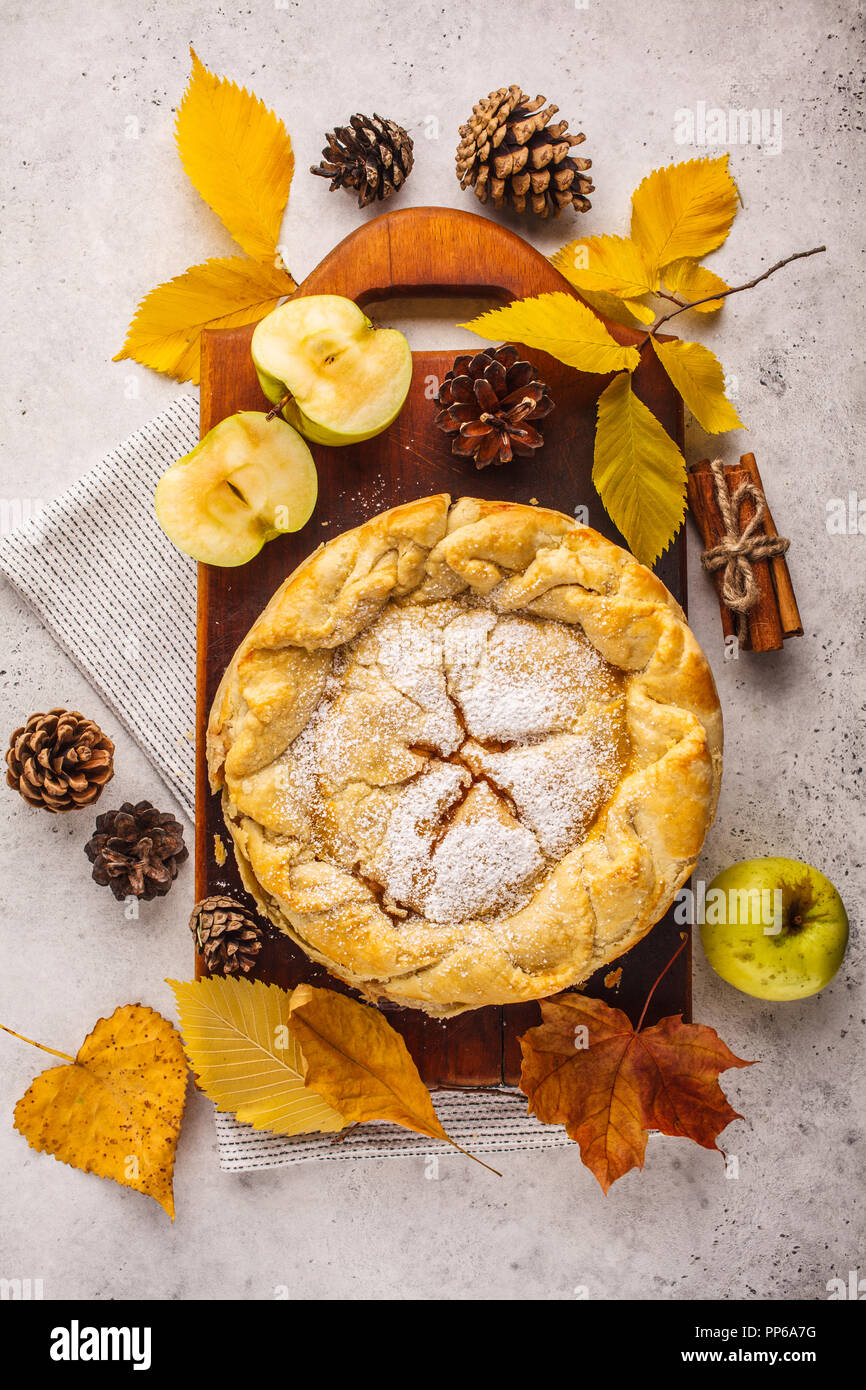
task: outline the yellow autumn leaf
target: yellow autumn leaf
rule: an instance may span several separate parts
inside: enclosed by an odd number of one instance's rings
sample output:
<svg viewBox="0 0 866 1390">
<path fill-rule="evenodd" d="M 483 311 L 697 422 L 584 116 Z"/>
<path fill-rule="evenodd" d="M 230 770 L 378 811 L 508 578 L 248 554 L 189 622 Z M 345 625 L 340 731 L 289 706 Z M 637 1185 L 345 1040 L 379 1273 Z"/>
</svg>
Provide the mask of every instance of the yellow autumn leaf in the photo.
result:
<svg viewBox="0 0 866 1390">
<path fill-rule="evenodd" d="M 350 1122 L 384 1120 L 449 1144 L 461 1152 L 465 1152 L 448 1137 L 437 1116 L 429 1093 L 403 1040 L 381 1012 L 338 993 L 302 984 L 292 992 L 289 1021 L 302 1050 L 307 1066 L 307 1082 Z"/>
<path fill-rule="evenodd" d="M 723 368 L 713 352 L 702 344 L 677 340 L 662 342 L 652 338 L 653 346 L 664 368 L 687 407 L 703 429 L 709 433 L 717 433 L 744 427 L 733 405 L 725 395 Z"/>
<path fill-rule="evenodd" d="M 645 260 L 640 247 L 632 239 L 611 235 L 583 237 L 566 245 L 551 258 L 554 265 L 579 290 L 601 291 L 626 300 L 636 300 L 658 288 L 658 272 L 653 273 Z"/>
<path fill-rule="evenodd" d="M 36 1151 L 50 1153 L 61 1162 L 115 1181 L 152 1197 L 174 1219 L 172 1180 L 176 1146 L 184 1110 L 188 1073 L 180 1036 L 172 1024 L 150 1008 L 137 1004 L 118 1007 L 109 1019 L 100 1018 L 74 1058 L 37 1043 L 33 1045 L 64 1059 L 67 1065 L 51 1067 L 37 1076 L 14 1110 L 14 1125 Z"/>
<path fill-rule="evenodd" d="M 653 414 L 633 392 L 629 375 L 622 372 L 614 378 L 599 398 L 592 479 L 606 510 L 625 538 L 630 549 L 641 563 L 652 565 L 669 544 L 681 526 L 685 512 L 686 478 L 685 461 L 679 449 Z"/>
<path fill-rule="evenodd" d="M 716 292 L 726 291 L 730 288 L 724 280 L 712 271 L 692 259 L 685 258 L 671 263 L 665 268 L 664 275 L 665 286 L 672 292 L 680 294 L 690 303 L 701 299 L 706 302 L 694 304 L 695 312 L 706 313 L 717 311 L 725 304 L 724 298 L 705 300 L 705 297 Z"/>
<path fill-rule="evenodd" d="M 461 326 L 491 341 L 515 341 L 542 351 L 581 371 L 603 374 L 624 368 L 632 371 L 639 363 L 638 349 L 618 344 L 592 310 L 566 292 L 549 292 L 536 297 L 515 301 L 507 306 L 489 311 Z"/>
<path fill-rule="evenodd" d="M 621 299 L 603 291 L 592 291 L 584 287 L 579 290 L 581 298 L 598 314 L 611 321 L 635 330 L 639 323 L 649 324 L 655 321 L 656 315 L 647 305 L 638 300 Z"/>
<path fill-rule="evenodd" d="M 192 982 L 169 981 L 176 997 L 187 1056 L 201 1088 L 214 1102 L 219 1110 L 234 1114 L 238 1120 L 260 1130 L 287 1135 L 315 1132 L 335 1132 L 345 1127 L 346 1119 L 305 1083 L 305 1062 L 289 1020 L 291 994 L 273 985 L 237 978 L 212 977 Z"/>
<path fill-rule="evenodd" d="M 649 306 L 640 300 L 628 299 L 624 299 L 622 302 L 634 316 L 642 323 L 647 325 L 653 323 L 656 317 L 655 311 Z"/>
<path fill-rule="evenodd" d="M 281 120 L 250 92 L 208 71 L 191 48 L 192 75 L 177 115 L 176 140 L 183 167 L 198 192 L 222 221 L 233 238 L 252 257 L 273 262 L 294 169 L 291 141 Z"/>
<path fill-rule="evenodd" d="M 632 196 L 631 235 L 641 248 L 652 269 L 662 268 L 681 258 L 699 258 L 720 246 L 727 236 L 738 207 L 737 188 L 728 170 L 728 155 L 715 158 L 699 158 L 656 169 L 642 181 Z"/>
<path fill-rule="evenodd" d="M 131 359 L 182 381 L 199 382 L 201 334 L 205 328 L 226 328 L 257 322 L 297 287 L 286 270 L 242 257 L 212 258 L 193 267 L 150 292 L 140 303 L 131 324 L 123 347 L 113 360 Z"/>
</svg>

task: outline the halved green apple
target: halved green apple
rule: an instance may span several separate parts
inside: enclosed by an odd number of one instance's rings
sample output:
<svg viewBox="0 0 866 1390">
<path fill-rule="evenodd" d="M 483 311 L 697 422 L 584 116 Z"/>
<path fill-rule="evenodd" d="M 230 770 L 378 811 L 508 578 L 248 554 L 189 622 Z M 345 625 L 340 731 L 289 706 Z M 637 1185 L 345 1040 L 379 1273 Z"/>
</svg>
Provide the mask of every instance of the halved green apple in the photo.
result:
<svg viewBox="0 0 866 1390">
<path fill-rule="evenodd" d="M 263 412 L 244 411 L 219 422 L 191 452 L 176 462 L 162 476 L 156 488 L 155 504 L 158 523 L 177 547 L 199 561 L 223 567 L 243 565 L 253 558 L 265 543 L 281 533 L 299 530 L 311 516 L 317 497 L 317 474 L 311 451 L 296 430 L 277 416 L 269 420 Z"/>
<path fill-rule="evenodd" d="M 275 404 L 282 403 L 284 418 L 310 440 L 327 445 L 345 446 L 373 437 L 387 428 L 401 411 L 412 376 L 412 354 L 405 336 L 396 330 L 376 328 L 354 301 L 335 295 L 314 295 L 286 301 L 258 323 L 252 337 L 252 358 L 265 396 Z"/>
</svg>

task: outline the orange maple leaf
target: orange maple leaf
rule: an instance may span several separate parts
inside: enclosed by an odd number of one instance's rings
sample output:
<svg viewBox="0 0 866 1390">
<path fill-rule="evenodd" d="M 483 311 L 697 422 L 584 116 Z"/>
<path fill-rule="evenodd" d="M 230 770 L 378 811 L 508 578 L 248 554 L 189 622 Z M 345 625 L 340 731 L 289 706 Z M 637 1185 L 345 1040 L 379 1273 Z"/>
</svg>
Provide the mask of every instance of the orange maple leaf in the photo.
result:
<svg viewBox="0 0 866 1390">
<path fill-rule="evenodd" d="M 576 994 L 565 994 L 541 1002 L 543 1022 L 520 1037 L 523 1057 L 520 1086 L 529 1099 L 529 1110 L 545 1123 L 564 1125 L 569 1136 L 579 1144 L 583 1163 L 592 1170 L 604 1191 L 633 1167 L 643 1168 L 648 1130 L 656 1129 L 667 1135 L 685 1137 L 708 1149 L 718 1149 L 717 1137 L 730 1121 L 741 1117 L 728 1102 L 718 1083 L 719 1072 L 755 1064 L 736 1057 L 711 1026 L 683 1023 L 681 1016 L 666 1017 L 652 1027 L 635 1029 L 626 1014 L 601 1001 Z"/>
</svg>

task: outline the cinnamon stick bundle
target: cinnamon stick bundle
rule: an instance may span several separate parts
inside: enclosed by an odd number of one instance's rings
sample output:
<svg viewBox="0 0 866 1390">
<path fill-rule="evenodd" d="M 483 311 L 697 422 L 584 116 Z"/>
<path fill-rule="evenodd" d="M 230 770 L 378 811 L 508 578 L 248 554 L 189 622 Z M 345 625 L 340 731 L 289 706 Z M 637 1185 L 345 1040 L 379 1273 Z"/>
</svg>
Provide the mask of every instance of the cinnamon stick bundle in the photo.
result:
<svg viewBox="0 0 866 1390">
<path fill-rule="evenodd" d="M 802 635 L 803 629 L 785 556 L 781 554 L 750 561 L 758 594 L 756 601 L 746 614 L 740 647 L 757 652 L 779 650 L 786 638 Z M 719 546 L 726 538 L 726 527 L 716 493 L 716 483 L 709 461 L 705 459 L 692 467 L 687 474 L 688 501 L 707 551 Z M 724 474 L 731 498 L 744 481 L 751 482 L 763 495 L 766 508 L 762 530 L 768 539 L 778 539 L 779 535 L 766 501 L 766 495 L 754 455 L 750 453 L 742 455 L 739 464 L 725 467 Z M 738 614 L 732 611 L 723 598 L 724 570 L 716 569 L 711 576 L 719 598 L 723 632 L 726 638 L 738 634 Z M 737 521 L 741 533 L 756 516 L 756 506 L 753 497 L 745 496 L 739 504 Z"/>
</svg>

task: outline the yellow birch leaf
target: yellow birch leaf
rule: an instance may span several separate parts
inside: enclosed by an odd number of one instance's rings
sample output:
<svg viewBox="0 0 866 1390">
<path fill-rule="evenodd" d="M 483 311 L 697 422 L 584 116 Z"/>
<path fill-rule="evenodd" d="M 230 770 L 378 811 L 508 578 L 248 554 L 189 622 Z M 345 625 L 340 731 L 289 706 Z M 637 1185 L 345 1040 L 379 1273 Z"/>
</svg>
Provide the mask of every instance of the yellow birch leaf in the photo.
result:
<svg viewBox="0 0 866 1390">
<path fill-rule="evenodd" d="M 428 1091 L 403 1040 L 381 1012 L 338 993 L 302 984 L 293 991 L 290 1008 L 290 1024 L 300 1045 L 307 1065 L 307 1082 L 350 1122 L 384 1120 L 446 1143 L 465 1153 L 446 1133 L 437 1116 Z"/>
<path fill-rule="evenodd" d="M 184 1108 L 188 1075 L 181 1039 L 174 1026 L 151 1008 L 137 1004 L 118 1007 L 109 1019 L 100 1018 L 74 1058 L 34 1043 L 69 1063 L 43 1070 L 14 1109 L 14 1125 L 36 1151 L 51 1153 L 57 1160 L 149 1195 L 174 1219 L 172 1180 L 176 1147 Z"/>
<path fill-rule="evenodd" d="M 717 291 L 725 291 L 730 288 L 727 283 L 712 271 L 691 259 L 682 259 L 671 263 L 665 268 L 664 275 L 665 284 L 670 291 L 681 294 L 687 301 L 701 300 Z M 715 312 L 725 304 L 724 298 L 718 298 L 694 305 L 695 312 L 706 313 Z"/>
<path fill-rule="evenodd" d="M 566 292 L 549 292 L 538 296 L 516 301 L 504 307 L 489 311 L 461 326 L 491 341 L 514 341 L 542 351 L 581 371 L 602 374 L 625 368 L 632 371 L 639 363 L 638 349 L 618 344 L 592 310 Z"/>
<path fill-rule="evenodd" d="M 176 997 L 187 1056 L 200 1086 L 221 1111 L 232 1113 L 238 1120 L 260 1130 L 287 1135 L 315 1132 L 335 1132 L 345 1127 L 346 1119 L 305 1083 L 305 1061 L 289 1020 L 291 994 L 273 985 L 237 978 L 214 977 L 192 982 L 169 981 Z"/>
<path fill-rule="evenodd" d="M 611 235 L 586 237 L 573 241 L 560 249 L 550 260 L 578 290 L 602 291 L 621 299 L 632 300 L 658 289 L 658 273 L 653 274 L 646 262 L 640 247 L 631 239 Z"/>
<path fill-rule="evenodd" d="M 291 142 L 282 121 L 251 93 L 205 68 L 191 48 L 192 75 L 177 115 L 176 140 L 182 165 L 194 186 L 240 246 L 252 257 L 273 262 L 293 174 L 294 164 Z"/>
<path fill-rule="evenodd" d="M 256 322 L 276 307 L 280 300 L 297 287 L 288 272 L 275 266 L 241 257 L 212 258 L 193 267 L 150 292 L 140 303 L 131 324 L 123 347 L 113 360 L 131 359 L 181 381 L 199 382 L 201 335 L 204 328 L 228 328 Z"/>
<path fill-rule="evenodd" d="M 584 287 L 579 290 L 581 298 L 598 314 L 611 321 L 635 330 L 639 323 L 649 324 L 655 321 L 656 315 L 650 307 L 638 300 L 621 299 L 602 291 L 591 291 Z"/>
<path fill-rule="evenodd" d="M 642 181 L 632 196 L 631 233 L 653 269 L 662 268 L 681 258 L 699 258 L 721 245 L 727 236 L 738 207 L 737 188 L 728 170 L 728 154 L 715 158 L 699 158 L 656 169 Z"/>
<path fill-rule="evenodd" d="M 644 324 L 652 324 L 655 320 L 656 314 L 652 308 L 641 301 L 630 299 L 625 299 L 622 302 L 637 319 Z"/>
<path fill-rule="evenodd" d="M 686 466 L 680 450 L 645 404 L 633 392 L 629 375 L 622 373 L 615 377 L 599 398 L 592 479 L 606 509 L 637 559 L 650 567 L 667 547 L 681 526 L 685 512 Z"/>
<path fill-rule="evenodd" d="M 718 433 L 744 427 L 733 405 L 725 395 L 723 368 L 713 352 L 702 344 L 677 340 L 662 342 L 652 338 L 653 347 L 672 382 L 689 410 L 704 430 L 709 433 Z"/>
</svg>

